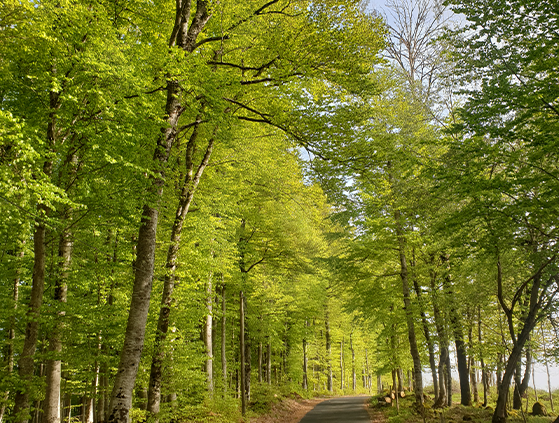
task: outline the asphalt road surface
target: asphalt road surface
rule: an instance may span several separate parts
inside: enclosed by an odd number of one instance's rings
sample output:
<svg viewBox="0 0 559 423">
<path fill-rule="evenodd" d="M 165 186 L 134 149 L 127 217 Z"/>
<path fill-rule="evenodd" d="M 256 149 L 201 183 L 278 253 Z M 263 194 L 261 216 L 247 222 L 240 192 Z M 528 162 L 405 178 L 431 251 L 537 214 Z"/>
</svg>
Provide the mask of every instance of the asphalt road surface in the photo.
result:
<svg viewBox="0 0 559 423">
<path fill-rule="evenodd" d="M 318 404 L 312 410 L 307 413 L 299 423 L 321 423 L 326 422 L 349 423 L 370 423 L 370 419 L 368 413 L 365 408 L 365 402 L 368 397 L 364 396 L 358 397 L 344 397 L 331 399 Z"/>
</svg>

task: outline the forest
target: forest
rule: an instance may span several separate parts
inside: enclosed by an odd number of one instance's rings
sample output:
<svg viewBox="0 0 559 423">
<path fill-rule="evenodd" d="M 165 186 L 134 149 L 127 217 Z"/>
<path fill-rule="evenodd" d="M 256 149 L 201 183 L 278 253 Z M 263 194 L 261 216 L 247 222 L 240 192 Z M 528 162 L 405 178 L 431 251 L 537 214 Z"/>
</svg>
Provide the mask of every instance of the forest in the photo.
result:
<svg viewBox="0 0 559 423">
<path fill-rule="evenodd" d="M 464 406 L 492 407 L 492 423 L 502 423 L 528 408 L 528 391 L 535 391 L 534 366 L 547 368 L 547 386 L 537 386 L 541 400 L 555 416 L 550 370 L 559 359 L 559 3 L 533 0 L 389 0 L 381 12 L 362 0 L 1 0 L 0 13 L 0 423 L 129 423 L 238 422 L 261 411 L 278 395 L 306 396 L 407 392 L 423 421 L 436 421 L 432 410 L 445 409 L 457 401 Z"/>
</svg>

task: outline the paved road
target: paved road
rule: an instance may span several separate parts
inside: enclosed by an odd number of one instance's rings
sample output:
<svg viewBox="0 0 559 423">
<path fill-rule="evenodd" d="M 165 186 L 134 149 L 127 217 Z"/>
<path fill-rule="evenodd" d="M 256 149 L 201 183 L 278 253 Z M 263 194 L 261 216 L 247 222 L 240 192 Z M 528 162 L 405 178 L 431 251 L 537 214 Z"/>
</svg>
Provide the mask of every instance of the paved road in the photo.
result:
<svg viewBox="0 0 559 423">
<path fill-rule="evenodd" d="M 358 397 L 348 397 L 336 398 L 319 403 L 315 408 L 308 412 L 299 423 L 321 423 L 326 422 L 349 423 L 370 423 L 370 419 L 364 405 L 368 397 L 364 396 Z"/>
</svg>

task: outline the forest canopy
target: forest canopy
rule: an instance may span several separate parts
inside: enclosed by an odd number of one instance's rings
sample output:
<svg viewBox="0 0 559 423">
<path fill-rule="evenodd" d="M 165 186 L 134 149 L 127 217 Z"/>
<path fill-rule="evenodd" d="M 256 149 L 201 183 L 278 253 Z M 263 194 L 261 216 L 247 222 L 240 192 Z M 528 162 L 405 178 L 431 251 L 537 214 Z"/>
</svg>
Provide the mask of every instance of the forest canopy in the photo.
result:
<svg viewBox="0 0 559 423">
<path fill-rule="evenodd" d="M 277 393 L 320 394 L 379 393 L 388 403 L 410 389 L 421 417 L 452 404 L 452 370 L 457 370 L 461 405 L 493 405 L 493 423 L 503 423 L 512 409 L 522 409 L 535 365 L 559 363 L 558 171 L 559 97 L 558 86 L 559 10 L 552 2 L 487 0 L 481 1 L 389 0 L 382 14 L 359 0 L 176 0 L 93 0 L 4 0 L 0 6 L 0 371 L 0 422 L 69 423 L 78 416 L 83 423 L 230 421 L 261 411 Z M 428 388 L 423 378 L 429 372 L 433 386 Z"/>
</svg>

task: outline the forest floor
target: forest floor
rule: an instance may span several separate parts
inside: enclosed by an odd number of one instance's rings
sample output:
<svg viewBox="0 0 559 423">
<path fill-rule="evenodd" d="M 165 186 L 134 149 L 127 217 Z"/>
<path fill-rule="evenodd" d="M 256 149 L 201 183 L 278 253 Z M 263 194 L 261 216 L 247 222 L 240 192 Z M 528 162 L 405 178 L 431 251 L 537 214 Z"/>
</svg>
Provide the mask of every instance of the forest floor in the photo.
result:
<svg viewBox="0 0 559 423">
<path fill-rule="evenodd" d="M 377 396 L 373 396 L 370 402 L 369 413 L 373 422 L 404 423 L 461 423 L 465 422 L 480 423 L 491 423 L 493 412 L 493 408 L 489 407 L 483 407 L 480 405 L 467 407 L 463 406 L 456 402 L 451 407 L 440 410 L 434 410 L 430 408 L 431 401 L 427 400 L 426 405 L 427 405 L 425 419 L 418 413 L 414 412 L 414 399 L 413 395 L 409 395 L 399 401 L 399 411 L 395 404 L 392 406 L 379 402 Z M 530 413 L 522 412 L 519 410 L 511 410 L 507 421 L 510 423 L 554 423 L 558 413 L 551 413 L 546 416 L 535 416 Z"/>
<path fill-rule="evenodd" d="M 427 408 L 425 419 L 419 414 L 414 412 L 414 396 L 409 394 L 404 398 L 399 400 L 399 411 L 395 404 L 391 406 L 378 402 L 377 395 L 369 398 L 367 409 L 372 423 L 491 423 L 493 411 L 491 407 L 482 407 L 481 405 L 466 407 L 459 404 L 459 395 L 454 395 L 454 406 L 441 410 L 433 410 L 429 406 L 432 401 L 426 400 Z M 330 398 L 323 397 L 304 399 L 293 392 L 290 396 L 272 405 L 268 412 L 257 417 L 252 417 L 246 422 L 255 423 L 299 423 L 306 413 L 313 409 L 316 405 Z M 508 423 L 554 423 L 557 416 L 557 410 L 546 416 L 535 416 L 530 413 L 514 410 L 509 413 Z"/>
<path fill-rule="evenodd" d="M 316 405 L 328 399 L 329 398 L 295 399 L 287 398 L 282 401 L 274 404 L 269 412 L 256 418 L 251 418 L 249 423 L 298 423 L 308 411 L 312 410 Z"/>
</svg>

